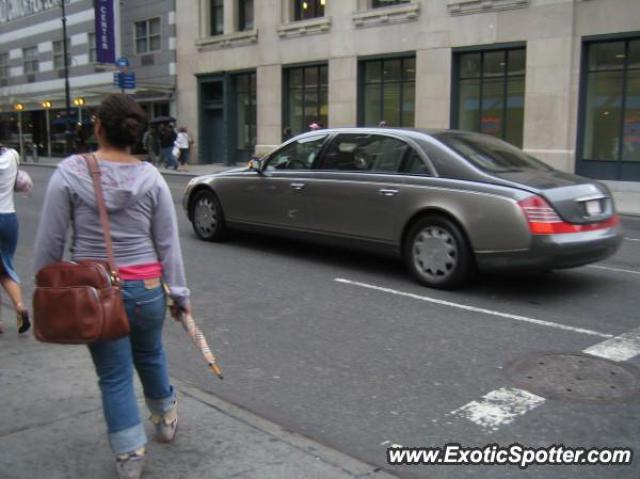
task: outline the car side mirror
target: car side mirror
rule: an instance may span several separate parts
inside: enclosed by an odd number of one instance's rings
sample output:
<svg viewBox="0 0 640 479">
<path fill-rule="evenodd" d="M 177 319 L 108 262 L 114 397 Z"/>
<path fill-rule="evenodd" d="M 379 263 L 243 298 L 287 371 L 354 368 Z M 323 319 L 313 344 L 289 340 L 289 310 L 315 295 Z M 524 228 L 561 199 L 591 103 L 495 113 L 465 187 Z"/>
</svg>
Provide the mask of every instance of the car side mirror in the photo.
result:
<svg viewBox="0 0 640 479">
<path fill-rule="evenodd" d="M 248 166 L 251 171 L 255 171 L 261 174 L 262 172 L 263 163 L 262 159 L 257 158 L 253 158 L 249 161 Z"/>
</svg>

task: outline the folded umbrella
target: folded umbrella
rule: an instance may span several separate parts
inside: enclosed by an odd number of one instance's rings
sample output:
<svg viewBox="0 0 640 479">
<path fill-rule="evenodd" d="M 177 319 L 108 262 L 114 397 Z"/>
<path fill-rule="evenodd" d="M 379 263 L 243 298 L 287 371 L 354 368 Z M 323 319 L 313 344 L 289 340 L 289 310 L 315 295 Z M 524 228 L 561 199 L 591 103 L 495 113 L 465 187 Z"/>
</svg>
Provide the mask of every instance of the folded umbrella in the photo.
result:
<svg viewBox="0 0 640 479">
<path fill-rule="evenodd" d="M 192 341 L 201 352 L 205 360 L 208 364 L 211 370 L 222 380 L 223 376 L 221 369 L 217 363 L 217 361 L 211 350 L 205 337 L 201 330 L 196 324 L 194 319 L 191 314 L 181 312 L 178 319 L 182 324 L 185 330 L 191 338 Z"/>
</svg>

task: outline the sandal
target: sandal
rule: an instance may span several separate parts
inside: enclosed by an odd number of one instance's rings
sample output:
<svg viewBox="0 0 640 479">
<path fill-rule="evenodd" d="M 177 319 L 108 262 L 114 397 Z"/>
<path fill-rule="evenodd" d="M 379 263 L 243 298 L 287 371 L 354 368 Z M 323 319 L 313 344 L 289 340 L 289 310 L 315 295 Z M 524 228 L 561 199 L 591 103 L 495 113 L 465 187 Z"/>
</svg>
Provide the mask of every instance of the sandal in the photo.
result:
<svg viewBox="0 0 640 479">
<path fill-rule="evenodd" d="M 29 313 L 27 309 L 17 312 L 17 322 L 18 332 L 20 335 L 24 335 L 28 332 L 31 327 L 31 323 L 29 317 Z"/>
</svg>

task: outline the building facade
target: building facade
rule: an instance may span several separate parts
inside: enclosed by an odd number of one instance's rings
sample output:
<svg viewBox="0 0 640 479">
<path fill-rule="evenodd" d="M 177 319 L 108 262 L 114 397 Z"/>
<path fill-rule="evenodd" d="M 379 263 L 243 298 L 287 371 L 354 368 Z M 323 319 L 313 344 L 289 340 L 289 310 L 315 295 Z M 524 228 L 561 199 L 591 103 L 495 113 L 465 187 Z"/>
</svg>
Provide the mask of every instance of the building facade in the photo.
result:
<svg viewBox="0 0 640 479">
<path fill-rule="evenodd" d="M 64 134 L 67 129 L 67 114 L 65 96 L 62 12 L 60 0 L 4 0 L 0 5 L 0 142 L 19 147 L 20 128 L 26 152 L 31 153 L 32 145 L 36 145 L 41 155 L 63 156 L 76 147 L 68 144 Z M 126 92 L 133 94 L 151 116 L 175 114 L 176 62 L 175 0 L 119 1 L 119 56 L 128 57 L 130 64 L 129 71 L 136 74 L 136 87 Z M 85 149 L 96 144 L 92 135 L 91 116 L 97 106 L 107 95 L 121 91 L 114 84 L 115 65 L 96 63 L 95 13 L 93 0 L 65 0 L 67 27 L 67 54 L 71 104 L 69 123 L 73 125 L 74 139 L 86 143 Z"/>
<path fill-rule="evenodd" d="M 254 149 L 259 153 L 279 144 L 286 128 L 297 134 L 314 121 L 330 127 L 386 124 L 393 126 L 472 129 L 499 136 L 560 169 L 605 179 L 640 181 L 640 2 L 635 0 L 194 0 L 194 8 L 177 10 L 178 51 L 178 115 L 195 134 L 201 163 L 243 161 Z"/>
</svg>

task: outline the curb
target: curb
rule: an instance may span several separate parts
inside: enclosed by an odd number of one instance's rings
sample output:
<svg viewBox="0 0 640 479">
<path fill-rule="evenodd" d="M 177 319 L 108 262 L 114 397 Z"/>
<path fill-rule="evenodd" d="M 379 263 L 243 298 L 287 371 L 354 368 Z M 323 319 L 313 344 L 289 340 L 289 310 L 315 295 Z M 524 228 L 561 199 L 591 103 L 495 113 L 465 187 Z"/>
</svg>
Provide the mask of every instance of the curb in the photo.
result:
<svg viewBox="0 0 640 479">
<path fill-rule="evenodd" d="M 262 417 L 256 415 L 248 410 L 229 402 L 178 379 L 170 377 L 178 392 L 216 410 L 231 418 L 269 435 L 293 448 L 335 467 L 356 478 L 393 479 L 397 479 L 397 477 L 376 466 L 367 463 L 317 442 L 304 436 L 286 429 Z"/>
</svg>

